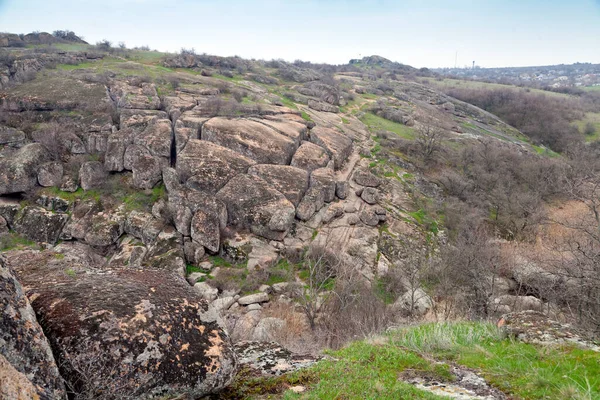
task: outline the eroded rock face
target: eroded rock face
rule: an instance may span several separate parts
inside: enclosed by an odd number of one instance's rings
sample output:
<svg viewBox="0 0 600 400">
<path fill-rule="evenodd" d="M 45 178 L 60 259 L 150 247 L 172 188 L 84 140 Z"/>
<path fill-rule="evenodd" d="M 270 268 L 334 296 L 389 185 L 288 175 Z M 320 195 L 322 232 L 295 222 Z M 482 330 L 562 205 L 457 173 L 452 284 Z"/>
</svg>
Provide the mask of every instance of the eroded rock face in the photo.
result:
<svg viewBox="0 0 600 400">
<path fill-rule="evenodd" d="M 7 399 L 33 399 L 37 398 L 58 399 L 66 399 L 65 388 L 49 344 L 37 320 L 34 312 L 20 284 L 9 267 L 5 265 L 4 260 L 0 257 L 0 398 Z"/>
<path fill-rule="evenodd" d="M 202 140 L 210 141 L 239 153 L 262 164 L 278 164 L 285 165 L 289 164 L 299 142 L 291 139 L 272 128 L 256 121 L 245 119 L 212 118 L 203 125 L 201 136 Z"/>
<path fill-rule="evenodd" d="M 37 180 L 37 170 L 40 165 L 50 160 L 50 156 L 40 143 L 27 144 L 21 148 L 11 157 L 6 159 L 0 160 L 0 194 L 8 194 L 12 193 L 25 192 L 35 187 Z"/>
<path fill-rule="evenodd" d="M 289 166 L 260 164 L 250 167 L 248 174 L 259 176 L 281 193 L 296 207 L 300 201 L 308 188 L 309 180 L 309 176 L 308 172 L 302 169 Z"/>
<path fill-rule="evenodd" d="M 203 191 L 210 193 L 215 193 L 220 189 L 232 178 L 241 173 L 245 173 L 251 165 L 256 164 L 253 160 L 243 156 L 229 149 L 213 143 L 194 139 L 190 139 L 184 149 L 178 156 L 176 168 L 180 178 L 190 188 Z"/>
<path fill-rule="evenodd" d="M 352 141 L 351 139 L 332 129 L 321 127 L 316 127 L 311 130 L 311 142 L 323 147 L 334 161 L 335 168 L 339 169 L 352 152 Z"/>
<path fill-rule="evenodd" d="M 294 219 L 295 209 L 292 203 L 282 194 L 273 188 L 262 179 L 256 176 L 243 174 L 237 176 L 228 182 L 217 194 L 217 198 L 224 202 L 227 208 L 229 225 L 250 229 L 254 233 L 269 239 L 282 240 L 290 229 Z"/>
<path fill-rule="evenodd" d="M 207 305 L 184 279 L 167 271 L 148 268 L 143 271 L 125 268 L 112 270 L 110 274 L 98 273 L 64 274 L 65 265 L 26 265 L 22 275 L 34 308 L 44 322 L 43 327 L 58 357 L 62 374 L 79 393 L 93 398 L 100 394 L 136 398 L 186 395 L 197 398 L 225 387 L 232 379 L 236 369 L 236 359 L 226 334 L 214 320 L 203 320 L 200 315 L 207 310 Z"/>
</svg>

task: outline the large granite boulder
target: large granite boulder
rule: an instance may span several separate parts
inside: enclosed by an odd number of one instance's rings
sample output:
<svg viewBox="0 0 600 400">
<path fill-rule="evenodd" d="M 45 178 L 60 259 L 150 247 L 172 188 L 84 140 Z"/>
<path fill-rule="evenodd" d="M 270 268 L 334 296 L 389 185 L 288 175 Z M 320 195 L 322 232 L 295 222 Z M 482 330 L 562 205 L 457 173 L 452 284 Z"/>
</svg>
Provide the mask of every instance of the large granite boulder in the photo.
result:
<svg viewBox="0 0 600 400">
<path fill-rule="evenodd" d="M 79 175 L 81 189 L 88 190 L 102 186 L 106 181 L 108 174 L 105 168 L 104 169 L 104 164 L 98 161 L 88 161 L 83 164 L 80 168 Z"/>
<path fill-rule="evenodd" d="M 0 160 L 0 195 L 5 194 L 24 192 L 28 191 L 37 185 L 37 172 L 40 165 L 50 160 L 50 156 L 46 149 L 39 143 L 33 143 L 24 146 L 9 158 Z"/>
<path fill-rule="evenodd" d="M 310 142 L 303 142 L 294 155 L 290 165 L 311 172 L 316 169 L 327 166 L 330 160 L 328 153 L 321 147 Z"/>
<path fill-rule="evenodd" d="M 199 209 L 195 213 L 191 221 L 191 236 L 193 241 L 203 246 L 213 253 L 218 252 L 220 248 L 220 225 L 218 216 L 216 213 L 206 210 Z"/>
<path fill-rule="evenodd" d="M 0 257 L 0 399 L 34 399 L 38 398 L 53 399 L 66 399 L 66 392 L 50 346 L 37 320 L 34 312 L 25 294 L 21 285 L 17 280 L 12 270 L 5 263 Z"/>
<path fill-rule="evenodd" d="M 142 189 L 151 189 L 158 183 L 161 181 L 162 177 L 161 163 L 154 157 L 148 154 L 140 154 L 132 163 L 133 178 L 132 183 L 135 188 Z"/>
<path fill-rule="evenodd" d="M 161 157 L 168 161 L 171 155 L 172 129 L 171 121 L 167 119 L 156 119 L 151 121 L 143 131 L 134 135 L 133 143 L 147 148 L 152 156 Z"/>
<path fill-rule="evenodd" d="M 39 168 L 37 177 L 39 185 L 45 187 L 51 187 L 55 186 L 57 187 L 61 185 L 63 174 L 63 165 L 59 162 L 55 161 L 42 164 Z"/>
<path fill-rule="evenodd" d="M 210 193 L 215 193 L 225 185 L 230 179 L 239 174 L 246 173 L 249 167 L 255 163 L 253 160 L 229 149 L 213 143 L 194 139 L 190 139 L 184 149 L 178 156 L 176 168 L 180 178 L 188 187 Z"/>
<path fill-rule="evenodd" d="M 67 266 L 60 263 L 48 264 L 19 255 L 11 263 L 19 266 L 19 272 L 28 295 L 57 357 L 62 375 L 82 398 L 172 398 L 178 396 L 198 398 L 221 389 L 230 383 L 236 371 L 236 358 L 227 335 L 214 318 L 207 315 L 208 305 L 183 278 L 164 270 L 149 268 L 142 270 L 130 268 L 113 268 L 110 272 L 76 271 L 66 274 Z"/>
<path fill-rule="evenodd" d="M 68 215 L 63 213 L 57 213 L 49 211 L 44 208 L 35 206 L 27 206 L 17 215 L 13 223 L 14 230 L 32 240 L 37 242 L 41 242 L 53 244 L 58 240 L 63 227 L 68 219 Z"/>
<path fill-rule="evenodd" d="M 283 194 L 294 206 L 298 205 L 308 188 L 309 182 L 309 176 L 308 172 L 302 169 L 289 166 L 262 164 L 258 164 L 249 168 L 248 173 L 252 175 L 256 175 L 263 179 L 274 188 Z"/>
<path fill-rule="evenodd" d="M 289 164 L 295 151 L 298 146 L 299 140 L 294 140 L 280 133 L 274 129 L 261 123 L 247 119 L 230 119 L 217 117 L 205 122 L 202 128 L 201 138 L 215 143 L 235 151 L 262 164 L 280 164 L 285 165 Z"/>
<path fill-rule="evenodd" d="M 242 228 L 248 228 L 254 233 L 269 239 L 282 240 L 290 229 L 294 220 L 295 208 L 291 202 L 282 194 L 269 185 L 266 181 L 257 176 L 244 174 L 237 176 L 228 182 L 217 194 L 217 198 L 224 202 L 227 208 L 228 224 Z"/>
<path fill-rule="evenodd" d="M 310 136 L 311 142 L 323 147 L 334 161 L 335 168 L 339 169 L 350 155 L 352 152 L 352 140 L 340 133 L 332 129 L 317 126 L 311 130 Z"/>
</svg>

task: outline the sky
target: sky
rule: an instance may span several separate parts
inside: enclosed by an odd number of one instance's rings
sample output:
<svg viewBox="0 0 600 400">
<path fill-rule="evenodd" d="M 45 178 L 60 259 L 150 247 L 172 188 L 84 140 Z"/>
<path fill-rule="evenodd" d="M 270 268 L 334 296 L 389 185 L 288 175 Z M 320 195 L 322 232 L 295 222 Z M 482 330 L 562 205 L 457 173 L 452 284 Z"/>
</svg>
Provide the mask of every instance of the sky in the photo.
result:
<svg viewBox="0 0 600 400">
<path fill-rule="evenodd" d="M 352 59 L 376 54 L 411 66 L 433 68 L 471 65 L 473 61 L 480 67 L 497 67 L 566 64 L 581 62 L 600 63 L 600 0 L 345 0 L 99 0 L 0 0 L 0 32 L 25 33 L 36 31 L 73 30 L 91 44 L 106 38 L 114 43 L 123 42 L 129 47 L 147 45 L 152 49 L 175 52 L 183 48 L 193 48 L 196 52 L 227 56 L 237 55 L 245 58 L 297 60 L 343 64 Z"/>
</svg>

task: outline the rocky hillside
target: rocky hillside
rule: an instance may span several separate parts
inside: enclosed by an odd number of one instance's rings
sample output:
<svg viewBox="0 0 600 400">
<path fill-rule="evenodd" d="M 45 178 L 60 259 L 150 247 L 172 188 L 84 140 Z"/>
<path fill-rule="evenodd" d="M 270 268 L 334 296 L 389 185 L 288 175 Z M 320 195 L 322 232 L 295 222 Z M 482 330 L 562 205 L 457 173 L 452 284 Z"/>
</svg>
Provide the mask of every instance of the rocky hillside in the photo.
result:
<svg viewBox="0 0 600 400">
<path fill-rule="evenodd" d="M 175 55 L 142 50 L 121 50 L 69 43 L 36 45 L 25 41 L 25 46 L 3 47 L 0 57 L 0 235 L 4 316 L 1 322 L 0 370 L 15 377 L 10 386 L 0 379 L 0 393 L 22 393 L 25 398 L 116 398 L 170 398 L 185 394 L 195 399 L 229 386 L 240 364 L 252 364 L 240 340 L 277 341 L 304 352 L 346 341 L 333 334 L 316 341 L 312 335 L 322 324 L 336 282 L 352 282 L 351 294 L 365 287 L 379 287 L 377 309 L 388 311 L 368 329 L 383 329 L 401 318 L 429 315 L 440 300 L 407 273 L 399 279 L 400 291 L 383 285 L 390 270 L 415 264 L 415 254 L 447 240 L 442 216 L 430 213 L 427 204 L 441 204 L 445 193 L 429 174 L 424 174 L 412 154 L 422 154 L 424 163 L 431 163 L 440 145 L 456 149 L 484 140 L 528 157 L 538 151 L 523 134 L 493 115 L 414 81 L 414 74 L 429 74 L 375 56 L 337 67 L 197 55 L 187 50 Z M 543 300 L 514 290 L 517 281 L 497 276 L 490 315 L 527 308 L 542 309 Z M 297 357 L 282 364 L 309 365 L 314 359 Z"/>
</svg>

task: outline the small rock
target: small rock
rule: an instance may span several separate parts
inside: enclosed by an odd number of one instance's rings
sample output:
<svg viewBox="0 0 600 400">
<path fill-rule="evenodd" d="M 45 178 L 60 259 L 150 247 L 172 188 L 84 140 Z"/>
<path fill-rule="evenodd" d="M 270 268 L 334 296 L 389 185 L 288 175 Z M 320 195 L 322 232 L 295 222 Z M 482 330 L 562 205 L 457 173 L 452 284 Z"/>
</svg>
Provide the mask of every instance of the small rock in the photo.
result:
<svg viewBox="0 0 600 400">
<path fill-rule="evenodd" d="M 260 304 L 256 303 L 246 306 L 248 311 L 252 311 L 261 310 L 262 308 L 262 306 Z"/>
<path fill-rule="evenodd" d="M 192 273 L 188 275 L 186 279 L 192 286 L 196 284 L 200 279 L 206 276 L 206 274 L 199 272 L 192 272 Z"/>
<path fill-rule="evenodd" d="M 354 214 L 350 215 L 349 215 L 347 219 L 347 223 L 350 225 L 356 225 L 360 220 L 358 215 Z"/>
<path fill-rule="evenodd" d="M 369 170 L 357 169 L 354 174 L 353 178 L 355 182 L 362 186 L 371 187 L 378 187 L 381 183 L 381 179 L 372 174 Z"/>
<path fill-rule="evenodd" d="M 213 288 L 205 282 L 199 282 L 194 284 L 194 290 L 203 298 L 210 302 L 211 302 L 217 298 L 218 294 L 218 289 L 214 288 Z"/>
<path fill-rule="evenodd" d="M 268 285 L 263 284 L 263 285 L 260 286 L 258 290 L 261 292 L 269 293 L 267 292 L 271 291 L 271 287 Z"/>
<path fill-rule="evenodd" d="M 361 196 L 361 198 L 367 203 L 371 205 L 375 204 L 378 202 L 379 198 L 379 191 L 376 189 L 371 187 L 367 187 L 362 191 Z"/>
<path fill-rule="evenodd" d="M 237 300 L 240 305 L 248 305 L 256 303 L 260 303 L 269 301 L 269 295 L 265 293 L 261 292 L 262 293 L 257 293 L 249 295 L 242 297 Z"/>
<path fill-rule="evenodd" d="M 336 183 L 336 195 L 338 198 L 343 200 L 346 199 L 349 194 L 349 185 L 347 181 L 339 181 L 337 182 Z"/>
<path fill-rule="evenodd" d="M 78 187 L 77 183 L 75 181 L 72 177 L 68 176 L 64 176 L 61 183 L 60 190 L 62 191 L 69 192 L 73 193 L 73 192 L 77 191 Z"/>
<path fill-rule="evenodd" d="M 289 282 L 279 282 L 281 283 L 276 283 L 272 285 L 272 287 L 275 293 L 279 294 L 285 292 L 287 289 L 289 285 Z"/>
</svg>

